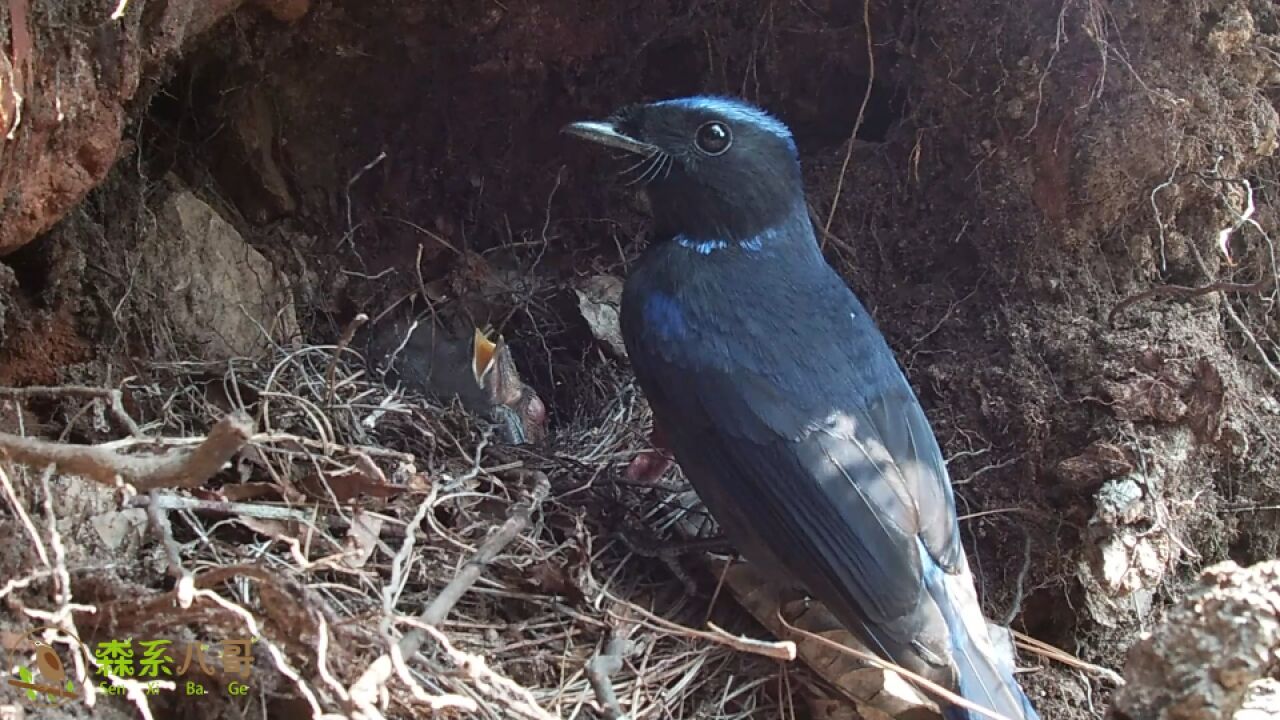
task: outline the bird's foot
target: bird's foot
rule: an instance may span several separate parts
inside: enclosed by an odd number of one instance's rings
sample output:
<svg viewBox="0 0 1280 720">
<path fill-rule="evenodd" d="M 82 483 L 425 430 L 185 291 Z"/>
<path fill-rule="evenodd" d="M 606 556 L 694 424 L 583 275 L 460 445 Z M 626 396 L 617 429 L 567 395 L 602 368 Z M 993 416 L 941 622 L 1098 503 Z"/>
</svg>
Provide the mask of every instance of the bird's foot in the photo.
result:
<svg viewBox="0 0 1280 720">
<path fill-rule="evenodd" d="M 673 459 L 666 440 L 665 433 L 656 422 L 650 436 L 651 449 L 641 451 L 629 464 L 625 473 L 628 480 L 645 484 L 657 484 L 674 463 Z"/>
<path fill-rule="evenodd" d="M 625 472 L 626 478 L 630 481 L 650 485 L 656 485 L 671 467 L 674 463 L 672 458 L 661 451 L 652 449 L 643 451 L 632 459 Z"/>
<path fill-rule="evenodd" d="M 632 552 L 643 557 L 654 558 L 673 558 L 692 553 L 712 552 L 722 554 L 732 554 L 734 550 L 733 546 L 727 538 L 719 537 L 682 541 L 666 541 L 642 540 L 623 533 L 622 537 L 623 541 Z"/>
<path fill-rule="evenodd" d="M 624 531 L 619 536 L 629 550 L 637 555 L 661 561 L 684 586 L 687 593 L 693 597 L 701 594 L 697 582 L 679 561 L 682 556 L 689 553 L 710 552 L 719 552 L 728 553 L 732 552 L 732 546 L 726 538 L 712 538 L 688 541 L 662 542 L 651 539 L 643 539 L 635 537 Z"/>
</svg>

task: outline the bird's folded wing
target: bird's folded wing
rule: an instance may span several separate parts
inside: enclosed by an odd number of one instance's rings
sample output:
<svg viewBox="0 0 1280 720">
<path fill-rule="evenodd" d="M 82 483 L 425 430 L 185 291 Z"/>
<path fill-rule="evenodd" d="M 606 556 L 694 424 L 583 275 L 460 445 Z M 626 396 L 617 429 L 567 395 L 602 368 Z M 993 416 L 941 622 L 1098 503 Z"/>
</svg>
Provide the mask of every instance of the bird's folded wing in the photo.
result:
<svg viewBox="0 0 1280 720">
<path fill-rule="evenodd" d="M 765 537 L 788 567 L 813 593 L 843 605 L 877 629 L 878 642 L 900 647 L 923 639 L 928 646 L 935 614 L 925 603 L 919 542 L 923 542 L 934 560 L 947 569 L 957 568 L 961 558 L 952 497 L 940 452 L 921 410 L 905 381 L 864 401 L 838 402 L 821 415 L 781 394 L 776 383 L 741 373 L 731 376 L 703 369 L 695 385 L 678 394 L 665 392 L 659 401 L 685 428 L 671 431 L 677 447 L 687 443 L 685 454 L 699 457 L 690 473 L 715 473 L 717 485 L 728 483 L 737 524 Z"/>
</svg>

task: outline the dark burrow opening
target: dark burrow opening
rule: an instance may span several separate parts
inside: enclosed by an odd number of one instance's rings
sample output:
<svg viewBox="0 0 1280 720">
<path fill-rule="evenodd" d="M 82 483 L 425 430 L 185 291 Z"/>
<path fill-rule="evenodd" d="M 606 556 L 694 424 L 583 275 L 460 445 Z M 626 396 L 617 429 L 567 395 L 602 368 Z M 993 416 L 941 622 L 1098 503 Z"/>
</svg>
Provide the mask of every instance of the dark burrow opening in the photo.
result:
<svg viewBox="0 0 1280 720">
<path fill-rule="evenodd" d="M 306 331 L 316 340 L 334 338 L 351 316 L 415 290 L 419 282 L 481 282 L 457 268 L 534 267 L 521 285 L 496 288 L 504 297 L 480 313 L 507 336 L 530 384 L 548 399 L 553 419 L 562 423 L 589 411 L 600 397 L 582 398 L 581 369 L 607 369 L 567 287 L 586 270 L 619 274 L 643 243 L 644 209 L 611 178 L 621 166 L 564 140 L 557 131 L 565 121 L 602 115 L 625 102 L 700 93 L 746 95 L 790 123 L 804 155 L 843 151 L 856 125 L 869 79 L 863 28 L 836 5 L 815 18 L 810 10 L 778 12 L 749 4 L 714 15 L 715 36 L 673 23 L 657 7 L 631 18 L 625 31 L 600 19 L 568 15 L 560 22 L 573 37 L 526 35 L 521 27 L 535 18 L 514 10 L 496 26 L 484 12 L 448 6 L 411 11 L 389 3 L 334 5 L 314 14 L 287 36 L 254 24 L 242 29 L 239 43 L 202 43 L 153 96 L 139 136 L 152 177 L 176 171 L 190 186 L 209 189 L 253 243 L 284 230 L 312 235 L 331 287 Z M 858 142 L 884 143 L 909 113 L 904 89 L 892 79 L 897 57 L 883 49 L 857 133 Z M 413 30 L 373 42 L 368 28 L 402 25 Z M 598 52 L 619 42 L 630 42 L 618 60 L 577 47 L 586 43 Z M 778 26 L 745 36 L 732 30 L 759 23 L 764 16 Z M 471 25 L 485 40 L 458 44 L 456 32 Z M 537 316 L 511 309 L 532 302 L 541 308 Z M 673 16 L 700 12 L 673 2 Z"/>
</svg>

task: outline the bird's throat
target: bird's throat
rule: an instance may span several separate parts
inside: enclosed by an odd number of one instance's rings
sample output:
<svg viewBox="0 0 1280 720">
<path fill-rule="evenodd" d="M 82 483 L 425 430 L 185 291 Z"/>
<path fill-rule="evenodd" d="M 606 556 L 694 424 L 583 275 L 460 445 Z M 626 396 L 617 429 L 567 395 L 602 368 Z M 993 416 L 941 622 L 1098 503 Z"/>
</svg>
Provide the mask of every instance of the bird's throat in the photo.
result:
<svg viewBox="0 0 1280 720">
<path fill-rule="evenodd" d="M 659 226 L 659 237 L 669 237 L 676 244 L 698 255 L 707 256 L 717 252 L 730 249 L 750 253 L 766 253 L 806 246 L 817 247 L 812 225 L 803 202 L 767 222 L 742 222 L 735 228 L 729 223 L 692 223 L 693 227 L 665 231 Z"/>
</svg>

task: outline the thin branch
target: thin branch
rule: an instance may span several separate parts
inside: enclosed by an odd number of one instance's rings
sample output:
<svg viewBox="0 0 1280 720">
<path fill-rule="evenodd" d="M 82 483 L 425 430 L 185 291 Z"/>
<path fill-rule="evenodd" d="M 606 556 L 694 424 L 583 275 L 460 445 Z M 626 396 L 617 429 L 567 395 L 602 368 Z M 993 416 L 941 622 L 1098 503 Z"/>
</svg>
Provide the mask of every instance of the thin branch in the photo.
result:
<svg viewBox="0 0 1280 720">
<path fill-rule="evenodd" d="M 863 19 L 868 60 L 868 77 L 864 94 L 854 126 L 849 138 L 848 145 L 838 178 L 830 210 L 823 227 L 824 237 L 829 234 L 839 204 L 846 175 L 851 159 L 856 138 L 864 119 L 866 109 L 868 105 L 875 77 L 875 62 L 873 48 L 873 40 L 870 23 L 869 12 L 871 0 L 864 0 Z"/>
<path fill-rule="evenodd" d="M 1117 687 L 1125 686 L 1126 681 L 1120 674 L 1108 668 L 1084 661 L 1059 648 L 1014 630 L 1011 630 L 1017 646 L 1024 650 L 1040 656 L 1104 678 Z"/>
<path fill-rule="evenodd" d="M 118 389 L 104 388 L 88 386 L 69 385 L 67 386 L 36 386 L 16 388 L 10 387 L 0 387 L 0 398 L 25 399 L 40 397 L 70 397 L 84 399 L 102 399 L 108 401 L 108 406 L 112 414 L 121 425 L 134 437 L 144 437 L 138 425 L 123 407 L 123 393 Z"/>
<path fill-rule="evenodd" d="M 152 527 L 159 539 L 165 551 L 169 574 L 178 581 L 175 590 L 180 600 L 180 606 L 189 606 L 191 593 L 194 589 L 194 579 L 190 571 L 183 566 L 181 559 L 181 550 L 173 534 L 172 527 L 169 521 L 167 510 L 158 503 L 152 503 L 147 506 L 146 511 Z"/>
<path fill-rule="evenodd" d="M 36 553 L 44 567 L 51 567 L 52 563 L 47 549 L 39 531 L 33 522 L 10 479 L 5 467 L 0 464 L 0 489 L 16 514 L 29 537 Z M 16 538 L 10 535 L 11 541 Z"/>
<path fill-rule="evenodd" d="M 1025 596 L 1025 582 L 1031 566 L 1032 554 L 1032 535 L 1024 528 L 1022 530 L 1024 538 L 1023 561 L 1016 578 L 1014 589 L 1014 597 L 1003 623 L 1006 627 L 1011 626 L 1019 613 Z"/>
<path fill-rule="evenodd" d="M 550 480 L 541 472 L 529 471 L 524 474 L 534 479 L 534 487 L 526 501 L 514 507 L 504 524 L 487 538 L 447 585 L 426 607 L 414 621 L 417 627 L 404 635 L 392 650 L 406 658 L 412 658 L 427 641 L 428 636 L 440 638 L 432 630 L 442 623 L 453 608 L 480 577 L 486 567 L 531 523 L 533 514 L 540 508 L 550 491 Z M 390 653 L 386 653 L 375 659 L 351 686 L 349 692 L 357 706 L 373 706 L 378 694 L 378 689 L 384 686 L 394 672 L 394 664 Z"/>
<path fill-rule="evenodd" d="M 487 567 L 506 546 L 511 542 L 530 524 L 533 513 L 539 509 L 550 491 L 549 479 L 541 472 L 532 471 L 527 473 L 534 479 L 535 485 L 527 501 L 514 508 L 511 514 L 501 527 L 482 543 L 473 557 L 468 560 L 444 589 L 428 604 L 419 617 L 422 622 L 434 626 L 440 625 L 454 607 L 475 583 Z M 404 642 L 414 636 L 410 634 L 400 643 L 407 656 L 415 654 L 425 640 L 419 633 L 416 644 Z"/>
<path fill-rule="evenodd" d="M 247 441 L 253 431 L 252 420 L 240 413 L 233 413 L 220 420 L 200 444 L 190 452 L 171 452 L 163 455 L 146 457 L 121 455 L 111 450 L 96 446 L 63 444 L 0 432 L 0 452 L 15 462 L 41 468 L 53 465 L 61 473 L 79 475 L 109 486 L 115 486 L 118 479 L 132 484 L 141 492 L 167 487 L 196 488 L 220 470 Z"/>
<path fill-rule="evenodd" d="M 627 720 L 628 716 L 622 709 L 612 682 L 612 676 L 623 668 L 623 659 L 628 650 L 627 632 L 620 626 L 613 630 L 610 638 L 603 649 L 587 663 L 585 671 L 589 682 L 607 720 Z"/>
<path fill-rule="evenodd" d="M 354 184 L 365 174 L 371 170 L 388 157 L 386 152 L 382 151 L 375 158 L 365 165 L 352 176 L 346 184 L 345 192 L 346 210 L 346 217 L 348 229 L 348 239 L 354 234 L 355 228 L 353 224 L 353 219 L 351 195 L 351 190 Z"/>
<path fill-rule="evenodd" d="M 451 659 L 458 665 L 481 693 L 501 703 L 503 710 L 511 714 L 536 720 L 555 720 L 555 716 L 543 709 L 528 689 L 494 671 L 481 655 L 460 651 L 438 627 L 422 623 L 417 619 L 409 621 L 421 631 L 431 636 Z"/>
<path fill-rule="evenodd" d="M 778 619 L 784 628 L 801 636 L 819 643 L 829 648 L 863 661 L 885 671 L 895 672 L 927 692 L 952 704 L 980 714 L 992 720 L 1011 720 L 1005 716 L 983 707 L 914 672 L 869 653 L 840 644 L 820 635 L 815 634 L 792 625 L 779 612 Z"/>
<path fill-rule="evenodd" d="M 626 606 L 630 612 L 638 614 L 647 622 L 658 628 L 689 639 L 709 641 L 726 646 L 738 651 L 786 662 L 794 661 L 797 656 L 797 648 L 795 643 L 789 640 L 777 641 L 766 641 L 732 634 L 712 623 L 708 623 L 709 631 L 702 631 L 680 625 L 648 611 L 641 607 L 609 595 L 614 600 Z M 614 615 L 621 620 L 626 618 Z"/>
<path fill-rule="evenodd" d="M 787 641 L 766 641 L 730 633 L 712 622 L 706 623 L 711 632 L 710 636 L 716 639 L 721 643 L 736 650 L 764 656 L 787 662 L 795 660 L 797 656 L 797 649 L 794 643 Z"/>
<path fill-rule="evenodd" d="M 277 506 L 201 499 L 166 493 L 151 493 L 130 498 L 124 505 L 130 508 L 157 508 L 168 511 L 178 510 L 255 517 L 264 519 L 287 520 L 306 522 L 311 518 L 307 513 L 299 509 Z"/>
<path fill-rule="evenodd" d="M 337 365 L 342 355 L 350 343 L 358 329 L 369 320 L 369 316 L 363 312 L 356 315 L 348 324 L 334 349 L 326 374 L 326 406 L 332 406 L 334 400 L 336 372 Z"/>
<path fill-rule="evenodd" d="M 1280 368 L 1273 363 L 1251 330 L 1239 316 L 1229 301 L 1222 303 L 1222 308 L 1239 332 L 1244 336 L 1262 364 L 1275 380 L 1280 381 Z M 1210 271 L 1195 244 L 1189 244 L 1193 256 L 1202 273 L 1209 277 Z"/>
<path fill-rule="evenodd" d="M 1184 300 L 1219 292 L 1258 294 L 1265 292 L 1277 283 L 1277 278 L 1264 278 L 1256 282 L 1244 284 L 1220 281 L 1197 287 L 1170 285 L 1157 286 L 1126 298 L 1120 302 L 1108 313 L 1107 320 L 1108 324 L 1113 326 L 1117 316 L 1130 306 L 1145 300 L 1160 297 L 1170 297 Z"/>
</svg>

